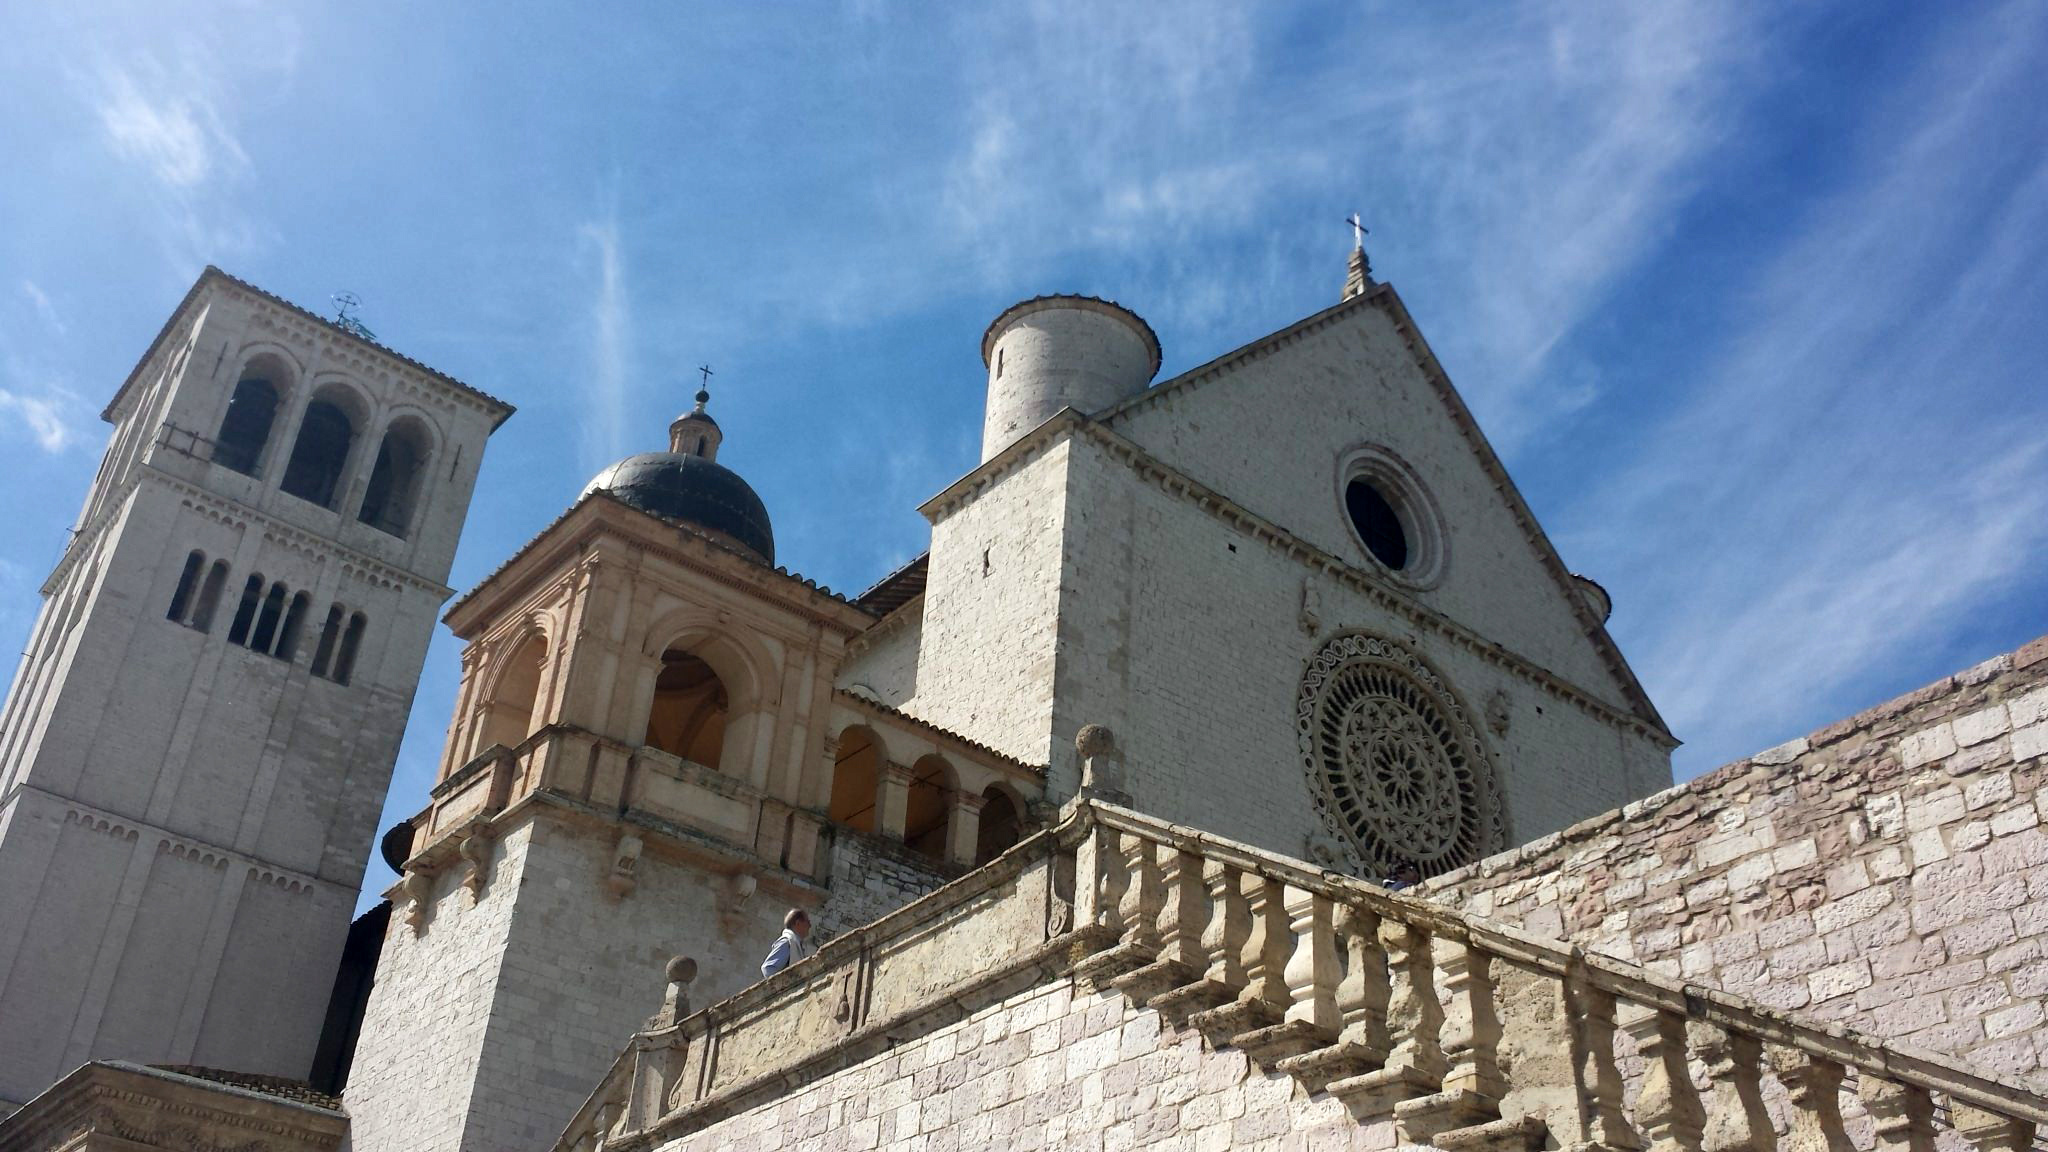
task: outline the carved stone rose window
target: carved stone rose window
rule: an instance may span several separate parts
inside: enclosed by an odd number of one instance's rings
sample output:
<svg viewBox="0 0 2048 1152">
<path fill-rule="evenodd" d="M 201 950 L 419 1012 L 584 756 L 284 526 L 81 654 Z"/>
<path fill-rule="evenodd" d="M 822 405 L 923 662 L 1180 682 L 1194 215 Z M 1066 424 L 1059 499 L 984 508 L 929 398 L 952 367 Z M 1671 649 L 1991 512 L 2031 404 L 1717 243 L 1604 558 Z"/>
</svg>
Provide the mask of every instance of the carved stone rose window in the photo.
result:
<svg viewBox="0 0 2048 1152">
<path fill-rule="evenodd" d="M 1476 732 L 1441 679 L 1421 659 L 1393 641 L 1355 633 L 1331 640 L 1311 660 L 1298 697 L 1297 724 L 1309 786 L 1328 831 L 1336 838 L 1334 863 L 1352 864 L 1367 877 L 1386 877 L 1400 864 L 1413 864 L 1423 876 L 1435 875 L 1472 862 L 1499 848 L 1503 839 L 1497 786 Z"/>
</svg>

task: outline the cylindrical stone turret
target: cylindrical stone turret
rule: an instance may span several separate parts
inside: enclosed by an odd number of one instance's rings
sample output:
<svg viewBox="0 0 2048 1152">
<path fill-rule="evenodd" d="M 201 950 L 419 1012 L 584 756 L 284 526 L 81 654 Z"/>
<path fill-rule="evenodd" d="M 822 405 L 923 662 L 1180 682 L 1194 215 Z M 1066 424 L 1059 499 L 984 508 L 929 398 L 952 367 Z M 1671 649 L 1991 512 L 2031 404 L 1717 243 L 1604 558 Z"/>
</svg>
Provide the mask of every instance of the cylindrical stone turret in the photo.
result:
<svg viewBox="0 0 2048 1152">
<path fill-rule="evenodd" d="M 1160 345 L 1150 326 L 1134 313 L 1114 303 L 1090 297 L 1053 294 L 1015 304 L 996 318 L 983 337 L 982 351 L 989 372 L 982 458 L 984 463 L 1063 408 L 1094 414 L 1144 390 L 1161 365 Z"/>
</svg>

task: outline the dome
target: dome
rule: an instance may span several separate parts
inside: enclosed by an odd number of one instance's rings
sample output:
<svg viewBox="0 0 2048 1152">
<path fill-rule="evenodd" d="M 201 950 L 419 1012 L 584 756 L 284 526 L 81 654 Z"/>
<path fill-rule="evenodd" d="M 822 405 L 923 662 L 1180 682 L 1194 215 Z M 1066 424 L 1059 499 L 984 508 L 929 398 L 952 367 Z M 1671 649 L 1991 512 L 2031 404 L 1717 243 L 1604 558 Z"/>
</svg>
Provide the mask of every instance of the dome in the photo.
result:
<svg viewBox="0 0 2048 1152">
<path fill-rule="evenodd" d="M 771 566 L 775 558 L 772 528 L 766 508 L 751 486 L 734 472 L 703 456 L 676 452 L 653 452 L 633 455 L 603 470 L 586 486 L 583 495 L 602 490 L 625 503 L 658 517 L 699 528 L 726 539 Z"/>
</svg>

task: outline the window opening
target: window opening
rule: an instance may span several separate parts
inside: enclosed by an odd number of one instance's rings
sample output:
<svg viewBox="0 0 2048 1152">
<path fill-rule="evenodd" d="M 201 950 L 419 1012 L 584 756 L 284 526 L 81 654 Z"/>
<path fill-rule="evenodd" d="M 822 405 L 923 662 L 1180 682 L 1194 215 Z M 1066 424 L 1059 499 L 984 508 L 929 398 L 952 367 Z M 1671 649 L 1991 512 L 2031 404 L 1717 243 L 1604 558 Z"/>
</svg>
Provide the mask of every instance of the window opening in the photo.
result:
<svg viewBox="0 0 2048 1152">
<path fill-rule="evenodd" d="M 254 475 L 273 425 L 279 398 L 278 390 L 270 380 L 252 374 L 238 382 L 217 436 L 212 458 L 214 462 L 242 474 Z"/>
<path fill-rule="evenodd" d="M 1409 544 L 1398 513 L 1382 493 L 1368 480 L 1360 478 L 1351 481 L 1346 487 L 1345 498 L 1346 509 L 1352 524 L 1369 552 L 1378 560 L 1392 570 L 1399 571 L 1406 567 L 1409 559 Z"/>
<path fill-rule="evenodd" d="M 913 765 L 913 777 L 906 800 L 903 843 L 910 849 L 935 860 L 946 860 L 951 786 L 951 772 L 949 766 L 937 756 L 926 756 Z"/>
<path fill-rule="evenodd" d="M 358 516 L 359 520 L 391 535 L 403 538 L 407 535 L 427 454 L 423 436 L 408 422 L 398 422 L 388 429 L 380 445 Z"/>
<path fill-rule="evenodd" d="M 328 676 L 332 659 L 341 633 L 344 610 L 340 604 L 331 605 L 319 633 L 311 669 L 313 675 L 324 678 Z"/>
<path fill-rule="evenodd" d="M 257 613 L 263 589 L 263 577 L 259 574 L 252 574 L 246 581 L 239 604 L 228 633 L 228 642 L 238 645 L 245 645 Z"/>
<path fill-rule="evenodd" d="M 283 622 L 274 653 L 280 659 L 290 662 L 295 656 L 305 616 L 309 606 L 309 595 L 302 591 L 293 596 Z"/>
<path fill-rule="evenodd" d="M 339 405 L 327 399 L 316 399 L 309 404 L 302 419 L 281 486 L 288 493 L 324 507 L 331 505 L 355 435 L 353 423 Z"/>
<path fill-rule="evenodd" d="M 214 561 L 198 594 L 198 602 L 191 619 L 191 626 L 202 632 L 209 632 L 229 570 L 226 561 Z"/>
<path fill-rule="evenodd" d="M 282 616 L 286 592 L 284 585 L 279 582 L 271 585 L 268 594 L 264 597 L 256 625 L 249 644 L 250 649 L 269 655 L 273 649 L 277 628 Z"/>
<path fill-rule="evenodd" d="M 715 770 L 720 762 L 729 709 L 729 699 L 724 685 L 707 662 L 685 651 L 672 648 L 664 653 L 647 725 L 646 744 Z"/>
<path fill-rule="evenodd" d="M 1021 816 L 1015 803 L 1003 788 L 992 785 L 984 791 L 984 802 L 979 818 L 974 864 L 978 867 L 986 863 L 1017 843 L 1021 838 Z"/>
<path fill-rule="evenodd" d="M 199 550 L 190 552 L 185 563 L 165 618 L 175 622 L 185 623 L 200 581 L 200 576 L 204 563 L 204 556 Z"/>
<path fill-rule="evenodd" d="M 863 833 L 874 834 L 879 779 L 880 747 L 871 731 L 863 727 L 853 727 L 842 732 L 836 754 L 828 814 L 832 821 Z"/>
<path fill-rule="evenodd" d="M 480 747 L 496 744 L 510 748 L 519 746 L 534 729 L 542 679 L 547 657 L 547 643 L 543 636 L 537 634 L 529 637 L 504 658 L 487 712 Z"/>
<path fill-rule="evenodd" d="M 340 642 L 334 668 L 333 681 L 346 686 L 350 681 L 366 622 L 364 614 L 358 612 L 352 614 Z"/>
</svg>

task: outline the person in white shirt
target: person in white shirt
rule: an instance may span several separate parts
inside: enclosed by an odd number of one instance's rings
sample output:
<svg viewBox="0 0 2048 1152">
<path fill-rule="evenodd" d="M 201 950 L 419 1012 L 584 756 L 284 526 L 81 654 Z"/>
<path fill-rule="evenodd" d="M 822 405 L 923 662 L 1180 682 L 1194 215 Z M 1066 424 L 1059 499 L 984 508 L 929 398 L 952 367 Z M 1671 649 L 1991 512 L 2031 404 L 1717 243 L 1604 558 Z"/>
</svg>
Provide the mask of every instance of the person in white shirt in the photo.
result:
<svg viewBox="0 0 2048 1152">
<path fill-rule="evenodd" d="M 805 941 L 810 929 L 809 916 L 801 909 L 790 909 L 784 917 L 784 929 L 772 947 L 760 968 L 764 978 L 772 976 L 808 954 L 808 948 Z"/>
</svg>

